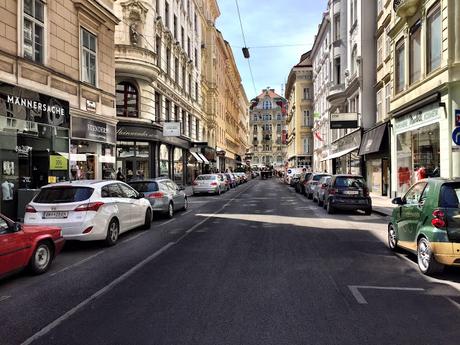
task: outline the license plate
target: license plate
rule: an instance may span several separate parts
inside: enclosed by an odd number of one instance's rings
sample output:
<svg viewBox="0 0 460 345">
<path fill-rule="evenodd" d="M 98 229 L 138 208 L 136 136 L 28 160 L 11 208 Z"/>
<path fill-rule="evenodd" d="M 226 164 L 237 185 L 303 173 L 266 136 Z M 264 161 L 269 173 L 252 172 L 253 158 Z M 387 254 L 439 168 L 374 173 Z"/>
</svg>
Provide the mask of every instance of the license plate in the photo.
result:
<svg viewBox="0 0 460 345">
<path fill-rule="evenodd" d="M 44 212 L 44 214 L 43 218 L 50 219 L 58 219 L 67 218 L 68 216 L 68 212 L 66 211 L 46 211 L 48 212 Z"/>
<path fill-rule="evenodd" d="M 357 191 L 344 191 L 343 194 L 348 195 L 357 195 L 360 193 Z"/>
</svg>

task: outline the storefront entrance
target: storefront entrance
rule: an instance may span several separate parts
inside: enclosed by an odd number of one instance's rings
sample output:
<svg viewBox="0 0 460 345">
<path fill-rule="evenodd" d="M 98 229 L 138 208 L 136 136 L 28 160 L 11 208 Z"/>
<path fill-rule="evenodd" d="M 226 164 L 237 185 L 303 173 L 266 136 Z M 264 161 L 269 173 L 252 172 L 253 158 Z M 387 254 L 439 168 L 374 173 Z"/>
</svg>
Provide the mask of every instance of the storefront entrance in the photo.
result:
<svg viewBox="0 0 460 345">
<path fill-rule="evenodd" d="M 120 168 L 126 182 L 136 179 L 152 178 L 150 168 L 151 164 L 150 157 L 150 146 L 148 142 L 118 142 L 117 149 L 117 160 L 116 169 Z"/>
</svg>

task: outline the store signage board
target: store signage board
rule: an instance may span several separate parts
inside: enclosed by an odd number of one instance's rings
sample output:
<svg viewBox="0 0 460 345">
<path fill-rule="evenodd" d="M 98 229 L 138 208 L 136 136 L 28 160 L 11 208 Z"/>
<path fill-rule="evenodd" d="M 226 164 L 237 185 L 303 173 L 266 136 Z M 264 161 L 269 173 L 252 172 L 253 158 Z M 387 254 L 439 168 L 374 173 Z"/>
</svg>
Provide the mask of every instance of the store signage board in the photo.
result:
<svg viewBox="0 0 460 345">
<path fill-rule="evenodd" d="M 453 142 L 457 145 L 460 145 L 460 127 L 458 127 L 454 129 L 452 135 Z"/>
<path fill-rule="evenodd" d="M 97 121 L 76 117 L 72 117 L 72 138 L 79 139 L 85 139 L 99 142 L 116 144 L 116 127 L 112 125 Z"/>
<path fill-rule="evenodd" d="M 439 120 L 439 107 L 437 102 L 435 104 L 424 107 L 419 110 L 415 111 L 396 119 L 395 121 L 394 128 L 395 133 L 397 134 L 423 127 L 436 122 Z"/>
<path fill-rule="evenodd" d="M 60 155 L 50 155 L 49 158 L 50 166 L 50 170 L 67 170 L 68 168 L 68 160 L 64 157 Z"/>
<path fill-rule="evenodd" d="M 179 122 L 165 122 L 163 125 L 163 136 L 168 137 L 175 137 L 180 136 L 181 132 L 181 123 Z"/>
<path fill-rule="evenodd" d="M 330 129 L 352 128 L 357 128 L 358 126 L 358 114 L 356 113 L 331 113 L 330 116 Z"/>
</svg>

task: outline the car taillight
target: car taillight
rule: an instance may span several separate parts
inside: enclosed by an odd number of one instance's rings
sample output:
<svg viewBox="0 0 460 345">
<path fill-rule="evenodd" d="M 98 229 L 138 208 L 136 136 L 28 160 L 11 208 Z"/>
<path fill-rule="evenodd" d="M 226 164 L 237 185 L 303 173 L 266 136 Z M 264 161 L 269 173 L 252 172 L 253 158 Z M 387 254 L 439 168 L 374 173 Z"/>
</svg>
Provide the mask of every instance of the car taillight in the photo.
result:
<svg viewBox="0 0 460 345">
<path fill-rule="evenodd" d="M 148 198 L 152 198 L 156 199 L 163 198 L 165 194 L 162 192 L 155 192 L 153 193 L 147 194 L 146 197 Z"/>
<path fill-rule="evenodd" d="M 445 214 L 442 210 L 436 209 L 435 209 L 432 214 L 433 218 L 431 222 L 432 225 L 437 228 L 442 228 L 446 227 Z"/>
<path fill-rule="evenodd" d="M 35 213 L 37 212 L 35 208 L 33 206 L 29 205 L 28 204 L 25 208 L 25 213 Z"/>
<path fill-rule="evenodd" d="M 104 203 L 102 202 L 91 202 L 89 203 L 80 205 L 76 208 L 73 210 L 77 212 L 86 211 L 93 211 L 97 212 L 100 207 L 104 205 Z"/>
<path fill-rule="evenodd" d="M 329 194 L 332 195 L 336 194 L 337 193 L 337 189 L 333 188 L 332 188 L 328 190 Z"/>
<path fill-rule="evenodd" d="M 213 186 L 217 186 L 217 182 L 211 182 L 210 185 Z"/>
<path fill-rule="evenodd" d="M 192 185 L 196 186 L 199 184 L 195 181 L 193 181 Z"/>
<path fill-rule="evenodd" d="M 369 195 L 369 189 L 366 187 L 363 188 L 363 193 L 365 197 L 368 197 Z"/>
</svg>

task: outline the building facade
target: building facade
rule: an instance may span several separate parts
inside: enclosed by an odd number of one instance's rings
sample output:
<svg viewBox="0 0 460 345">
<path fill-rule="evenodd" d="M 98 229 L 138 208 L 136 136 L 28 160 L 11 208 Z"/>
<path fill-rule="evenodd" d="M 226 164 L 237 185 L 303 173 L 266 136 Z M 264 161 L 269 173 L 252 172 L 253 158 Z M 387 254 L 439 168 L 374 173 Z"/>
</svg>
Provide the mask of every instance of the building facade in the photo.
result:
<svg viewBox="0 0 460 345">
<path fill-rule="evenodd" d="M 280 168 L 285 166 L 285 162 L 287 150 L 287 129 L 286 125 L 287 109 L 287 100 L 283 97 L 277 94 L 274 89 L 267 88 L 263 90 L 261 94 L 251 100 L 249 115 L 249 120 L 250 136 L 252 159 L 251 164 L 254 166 L 271 166 Z"/>
<path fill-rule="evenodd" d="M 127 178 L 165 176 L 169 177 L 179 184 L 188 184 L 201 172 L 206 163 L 201 156 L 191 150 L 195 142 L 206 141 L 201 96 L 201 27 L 198 9 L 195 1 L 183 1 L 153 0 L 149 1 L 127 0 L 116 3 L 115 12 L 122 22 L 116 27 L 115 46 L 116 85 L 118 126 L 117 127 L 117 166 Z M 164 131 L 165 126 L 173 126 L 174 134 Z"/>
<path fill-rule="evenodd" d="M 460 125 L 460 119 L 455 120 L 460 108 L 460 90 L 458 82 L 460 77 L 458 66 L 460 59 L 460 47 L 456 42 L 460 27 L 460 5 L 457 1 L 437 0 L 412 1 L 391 1 L 391 15 L 388 34 L 391 42 L 390 60 L 392 81 L 392 90 L 390 102 L 391 128 L 391 155 L 392 159 L 391 172 L 391 196 L 401 195 L 407 191 L 411 184 L 425 177 L 460 177 L 460 148 L 453 141 L 452 131 Z"/>
<path fill-rule="evenodd" d="M 57 2 L 46 2 L 38 0 L 4 1 L 0 6 L 0 22 L 4 30 L 0 30 L 1 43 L 0 52 L 0 168 L 1 190 L 0 211 L 13 219 L 23 218 L 25 206 L 41 186 L 63 180 L 82 178 L 115 178 L 115 148 L 116 138 L 114 38 L 115 27 L 120 20 L 113 13 L 114 1 L 68 0 Z"/>
<path fill-rule="evenodd" d="M 312 133 L 313 121 L 313 70 L 309 51 L 301 56 L 299 63 L 291 69 L 286 86 L 285 92 L 285 96 L 288 101 L 288 106 L 286 124 L 288 129 L 287 140 L 287 155 L 286 159 L 289 167 L 304 167 L 310 170 L 312 169 L 313 137 Z"/>
</svg>

